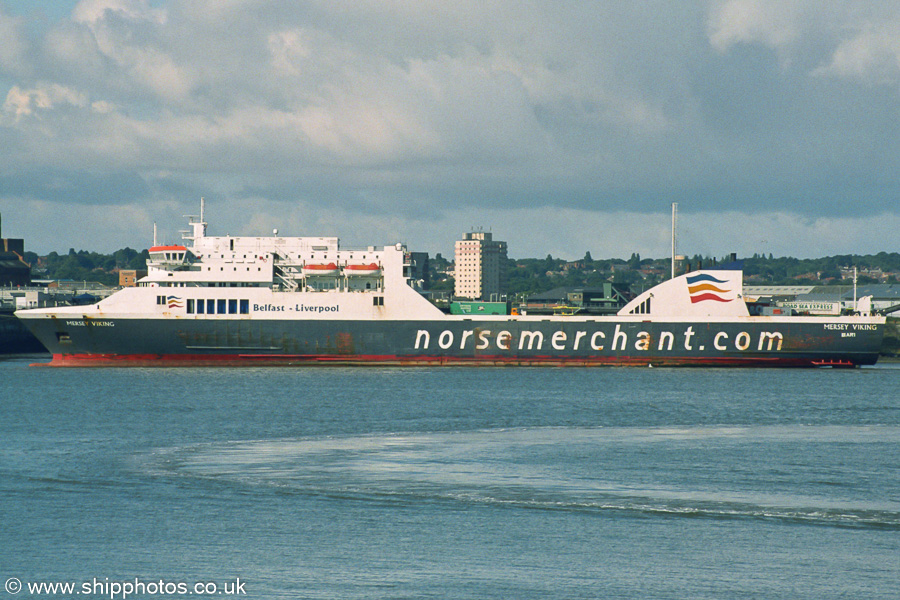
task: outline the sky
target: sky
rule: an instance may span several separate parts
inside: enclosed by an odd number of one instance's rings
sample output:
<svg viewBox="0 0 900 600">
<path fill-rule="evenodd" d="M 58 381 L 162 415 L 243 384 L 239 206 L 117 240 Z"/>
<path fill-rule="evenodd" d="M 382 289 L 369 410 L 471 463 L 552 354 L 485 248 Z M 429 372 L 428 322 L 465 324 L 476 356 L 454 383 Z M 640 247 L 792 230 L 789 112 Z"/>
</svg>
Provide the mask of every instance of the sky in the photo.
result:
<svg viewBox="0 0 900 600">
<path fill-rule="evenodd" d="M 3 237 L 25 238 L 27 251 L 146 249 L 156 222 L 161 242 L 175 242 L 204 197 L 210 234 L 338 236 L 345 247 L 407 243 L 410 249 L 452 256 L 454 240 L 477 227 L 507 242 L 510 257 L 612 258 L 670 256 L 671 203 L 678 203 L 677 252 L 711 256 L 769 254 L 802 258 L 897 251 L 900 216 L 900 2 L 815 0 L 634 1 L 424 0 L 111 0 L 53 1 L 0 0 L 0 211 Z"/>
</svg>

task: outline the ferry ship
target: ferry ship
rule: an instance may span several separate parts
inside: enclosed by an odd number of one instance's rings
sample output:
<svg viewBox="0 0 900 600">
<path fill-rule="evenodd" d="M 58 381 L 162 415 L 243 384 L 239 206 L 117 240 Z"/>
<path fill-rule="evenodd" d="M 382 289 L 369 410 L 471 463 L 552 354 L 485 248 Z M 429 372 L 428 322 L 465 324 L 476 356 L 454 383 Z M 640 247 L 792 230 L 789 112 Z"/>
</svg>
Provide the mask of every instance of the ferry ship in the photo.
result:
<svg viewBox="0 0 900 600">
<path fill-rule="evenodd" d="M 877 362 L 886 318 L 872 313 L 870 299 L 861 300 L 857 314 L 841 316 L 752 315 L 742 294 L 741 270 L 702 270 L 675 277 L 635 297 L 615 315 L 446 314 L 427 299 L 411 274 L 411 255 L 402 244 L 344 250 L 336 237 L 278 237 L 208 236 L 202 208 L 200 217 L 191 217 L 184 245 L 160 245 L 150 248 L 147 277 L 93 305 L 16 311 L 16 315 L 52 353 L 51 366 L 397 365 L 709 366 L 854 367 Z"/>
</svg>

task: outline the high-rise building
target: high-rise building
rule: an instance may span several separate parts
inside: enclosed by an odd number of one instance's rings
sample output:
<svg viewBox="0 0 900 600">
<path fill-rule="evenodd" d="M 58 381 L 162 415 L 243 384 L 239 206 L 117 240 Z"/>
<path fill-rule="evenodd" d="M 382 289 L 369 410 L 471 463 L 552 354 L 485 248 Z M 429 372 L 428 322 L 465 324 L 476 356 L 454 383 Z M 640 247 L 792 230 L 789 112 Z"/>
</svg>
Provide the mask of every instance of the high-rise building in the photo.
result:
<svg viewBox="0 0 900 600">
<path fill-rule="evenodd" d="M 490 232 L 475 231 L 464 234 L 463 239 L 455 242 L 455 297 L 489 301 L 499 299 L 499 296 L 506 293 L 506 277 L 505 264 L 507 257 L 507 242 L 493 240 Z"/>
<path fill-rule="evenodd" d="M 24 262 L 24 240 L 17 238 L 2 238 L 2 228 L 0 228 L 0 286 L 27 286 L 30 282 L 30 265 Z"/>
</svg>

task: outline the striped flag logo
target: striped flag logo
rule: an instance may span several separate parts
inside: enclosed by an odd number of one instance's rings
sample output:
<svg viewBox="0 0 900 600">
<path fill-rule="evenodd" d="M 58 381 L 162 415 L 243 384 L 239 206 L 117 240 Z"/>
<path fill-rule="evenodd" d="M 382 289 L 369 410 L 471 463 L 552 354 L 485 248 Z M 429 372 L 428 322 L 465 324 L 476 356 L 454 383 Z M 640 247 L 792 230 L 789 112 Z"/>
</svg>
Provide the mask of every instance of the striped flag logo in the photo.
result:
<svg viewBox="0 0 900 600">
<path fill-rule="evenodd" d="M 723 284 L 727 284 L 728 280 L 720 280 L 708 274 L 700 274 L 687 277 L 688 289 L 692 303 L 696 303 L 705 301 L 726 302 L 731 302 L 734 298 L 729 298 L 722 296 L 729 294 L 732 290 L 724 288 Z"/>
<path fill-rule="evenodd" d="M 180 297 L 169 295 L 167 299 L 168 308 L 181 308 L 184 306 L 181 298 Z"/>
</svg>

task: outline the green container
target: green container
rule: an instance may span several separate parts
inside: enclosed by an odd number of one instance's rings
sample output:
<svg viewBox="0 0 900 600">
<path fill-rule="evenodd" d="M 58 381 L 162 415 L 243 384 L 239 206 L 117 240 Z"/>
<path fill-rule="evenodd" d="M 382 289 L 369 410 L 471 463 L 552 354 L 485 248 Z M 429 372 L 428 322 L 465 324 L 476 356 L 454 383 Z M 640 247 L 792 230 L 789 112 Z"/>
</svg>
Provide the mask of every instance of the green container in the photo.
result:
<svg viewBox="0 0 900 600">
<path fill-rule="evenodd" d="M 505 315 L 509 314 L 509 304 L 506 302 L 491 302 L 469 301 L 455 301 L 450 303 L 450 314 L 478 315 Z"/>
</svg>

